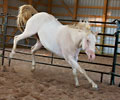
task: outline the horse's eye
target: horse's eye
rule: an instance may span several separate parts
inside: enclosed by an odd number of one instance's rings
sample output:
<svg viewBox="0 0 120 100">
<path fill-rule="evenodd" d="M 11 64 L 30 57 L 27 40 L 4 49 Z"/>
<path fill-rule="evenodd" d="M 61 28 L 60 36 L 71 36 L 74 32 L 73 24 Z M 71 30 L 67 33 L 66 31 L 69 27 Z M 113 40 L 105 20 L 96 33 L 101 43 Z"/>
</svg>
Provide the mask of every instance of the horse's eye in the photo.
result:
<svg viewBox="0 0 120 100">
<path fill-rule="evenodd" d="M 87 40 L 87 44 L 88 43 L 91 41 Z"/>
</svg>

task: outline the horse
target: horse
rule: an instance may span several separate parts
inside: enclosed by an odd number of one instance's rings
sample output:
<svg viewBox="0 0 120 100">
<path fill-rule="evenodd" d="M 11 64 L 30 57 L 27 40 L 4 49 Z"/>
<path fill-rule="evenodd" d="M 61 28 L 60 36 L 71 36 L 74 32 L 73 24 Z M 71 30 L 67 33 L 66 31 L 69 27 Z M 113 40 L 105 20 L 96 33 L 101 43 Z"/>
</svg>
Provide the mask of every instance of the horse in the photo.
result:
<svg viewBox="0 0 120 100">
<path fill-rule="evenodd" d="M 35 52 L 41 48 L 42 46 L 53 53 L 59 56 L 64 58 L 67 63 L 71 66 L 73 70 L 73 74 L 75 81 L 75 85 L 79 87 L 79 83 L 77 75 L 77 71 L 78 71 L 84 75 L 85 77 L 91 84 L 93 88 L 97 88 L 98 87 L 96 83 L 88 76 L 86 72 L 77 62 L 79 53 L 81 49 L 82 48 L 85 52 L 87 55 L 89 60 L 94 60 L 95 58 L 95 49 L 96 37 L 96 33 L 93 33 L 88 22 L 79 22 L 78 24 L 74 25 L 64 25 L 59 22 L 54 16 L 45 12 L 42 12 L 35 14 L 27 21 L 25 29 L 23 33 L 14 37 L 14 41 L 12 50 L 9 56 L 10 60 L 12 58 L 15 53 L 16 48 L 18 41 L 29 37 L 36 34 L 36 32 L 39 38 L 36 43 L 31 49 L 32 59 L 32 70 L 35 70 Z"/>
</svg>

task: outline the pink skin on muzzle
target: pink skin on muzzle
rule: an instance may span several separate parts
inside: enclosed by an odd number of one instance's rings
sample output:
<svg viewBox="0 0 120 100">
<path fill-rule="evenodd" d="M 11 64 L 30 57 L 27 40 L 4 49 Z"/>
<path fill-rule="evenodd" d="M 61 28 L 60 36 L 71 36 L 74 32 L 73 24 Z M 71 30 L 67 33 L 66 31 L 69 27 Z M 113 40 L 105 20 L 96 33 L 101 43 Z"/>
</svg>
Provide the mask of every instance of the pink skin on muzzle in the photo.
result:
<svg viewBox="0 0 120 100">
<path fill-rule="evenodd" d="M 92 61 L 95 59 L 95 52 L 91 51 L 93 50 L 88 49 L 86 50 L 85 51 L 87 55 L 89 60 Z"/>
</svg>

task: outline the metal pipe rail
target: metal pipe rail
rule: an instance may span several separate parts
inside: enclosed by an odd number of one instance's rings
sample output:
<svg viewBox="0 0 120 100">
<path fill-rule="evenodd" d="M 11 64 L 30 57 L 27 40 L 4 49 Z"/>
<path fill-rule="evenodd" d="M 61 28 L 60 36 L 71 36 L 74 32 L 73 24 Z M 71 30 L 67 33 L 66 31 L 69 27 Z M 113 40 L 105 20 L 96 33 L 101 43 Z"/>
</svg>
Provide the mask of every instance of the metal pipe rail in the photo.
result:
<svg viewBox="0 0 120 100">
<path fill-rule="evenodd" d="M 112 67 L 112 72 L 108 73 L 109 72 L 103 72 L 91 70 L 91 71 L 91 72 L 101 73 L 101 83 L 103 79 L 103 76 L 104 74 L 111 75 L 111 81 L 112 85 L 114 82 L 114 78 L 115 76 L 119 77 L 120 75 L 116 74 L 115 73 L 115 65 L 116 63 L 115 54 L 117 54 L 117 52 L 114 52 L 114 54 L 113 59 L 114 57 L 113 63 L 112 65 L 99 63 L 92 63 L 93 65 L 94 64 L 100 65 L 104 66 L 102 65 Z M 2 64 L 4 64 L 4 58 L 9 58 L 5 56 L 5 51 L 8 52 L 10 52 L 10 50 L 6 50 L 5 47 L 6 44 L 8 44 L 6 41 L 6 37 L 9 36 L 5 34 L 7 34 L 7 25 L 8 27 L 7 23 L 8 17 L 15 17 L 17 16 L 5 15 L 0 15 L 0 16 L 4 16 L 5 20 L 3 26 L 4 26 L 3 30 L 4 29 L 3 39 L 3 43 L 2 56 Z M 52 54 L 52 56 L 47 56 L 49 58 L 51 59 L 51 64 L 47 63 L 39 62 L 36 63 L 41 64 L 50 65 L 60 67 L 68 68 L 68 66 L 57 65 L 53 64 L 53 59 L 57 59 L 64 60 L 64 59 L 56 57 L 55 58 Z M 107 22 L 93 21 L 89 21 L 90 23 L 94 23 L 109 24 L 113 24 L 115 25 L 117 20 L 112 21 L 114 22 Z M 60 21 L 64 21 L 75 22 L 79 22 L 79 20 L 75 20 L 61 19 L 57 19 Z M 98 44 L 100 45 L 97 44 L 96 46 L 100 46 L 107 47 L 115 48 L 115 49 L 117 48 L 115 44 L 115 46 L 102 45 Z M 30 62 L 32 61 L 22 59 L 14 58 L 12 59 L 16 60 Z M 99 35 L 114 36 L 114 34 L 100 34 L 99 32 Z M 91 62 L 84 61 L 80 61 L 80 62 L 87 63 L 91 64 L 91 63 Z M 30 55 L 30 54 L 18 52 L 17 53 L 23 54 Z M 21 46 L 32 47 L 28 45 L 27 45 L 23 45 Z M 101 56 L 105 57 L 104 55 L 99 55 L 97 56 Z M 43 55 L 40 57 L 46 57 L 46 56 L 43 56 Z M 36 55 L 36 56 L 40 56 L 41 55 Z M 86 69 L 88 71 L 90 71 L 90 70 Z M 109 55 L 108 57 L 110 57 Z"/>
<path fill-rule="evenodd" d="M 103 77 L 104 73 L 106 75 L 111 75 L 113 73 L 109 72 L 97 71 L 95 70 L 85 69 L 86 71 L 91 72 L 97 73 L 101 74 L 100 80 L 101 84 L 103 81 Z M 38 64 L 48 65 L 62 68 L 73 69 L 69 66 L 61 65 L 49 63 L 39 62 L 35 62 Z M 23 59 L 25 60 L 17 58 L 11 58 L 14 60 L 22 61 L 29 62 L 33 62 L 31 60 L 27 60 Z M 118 77 L 120 77 L 120 75 L 115 75 Z M 4 58 L 8 58 L 7 59 L 9 58 L 5 56 Z"/>
<path fill-rule="evenodd" d="M 113 58 L 113 56 L 102 54 L 96 54 L 96 56 L 105 57 Z M 19 44 L 17 45 L 20 46 L 29 48 L 33 47 L 31 45 Z M 7 42 L 4 44 L 13 45 L 11 43 Z M 84 52 L 80 52 L 80 54 L 86 54 Z M 103 46 L 106 47 L 113 47 L 111 46 Z M 4 43 L 2 42 L 0 42 L 0 43 Z M 8 51 L 7 49 L 6 51 Z M 18 53 L 19 53 L 19 52 L 18 51 Z"/>
<path fill-rule="evenodd" d="M 95 21 L 87 21 L 90 23 L 95 23 L 108 24 L 117 24 L 115 23 L 116 19 L 115 20 L 111 22 L 107 22 Z M 80 20 L 75 20 L 71 19 L 73 20 L 69 19 L 59 19 L 58 17 L 58 21 L 62 21 L 75 22 L 80 22 Z"/>
<path fill-rule="evenodd" d="M 92 62 L 80 60 L 77 61 L 79 62 L 91 64 L 93 64 L 105 66 L 112 67 L 112 65 L 110 64 L 105 64 Z M 61 60 L 65 60 L 62 58 L 51 56 L 38 55 L 35 55 L 35 56 L 47 58 L 51 58 Z M 15 52 L 17 53 L 27 55 L 32 55 L 30 53 L 26 53 L 18 51 Z M 11 52 L 11 50 L 10 50 L 6 50 L 4 51 Z"/>
</svg>

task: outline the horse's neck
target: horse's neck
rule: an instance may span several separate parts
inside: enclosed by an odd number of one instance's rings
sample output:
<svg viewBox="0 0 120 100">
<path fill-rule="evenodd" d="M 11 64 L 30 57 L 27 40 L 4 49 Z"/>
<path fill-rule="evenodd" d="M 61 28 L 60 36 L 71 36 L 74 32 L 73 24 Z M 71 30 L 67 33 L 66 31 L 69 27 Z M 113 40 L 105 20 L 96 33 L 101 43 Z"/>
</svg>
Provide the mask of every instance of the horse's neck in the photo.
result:
<svg viewBox="0 0 120 100">
<path fill-rule="evenodd" d="M 74 43 L 76 47 L 77 48 L 81 48 L 79 47 L 80 45 L 82 40 L 85 36 L 86 35 L 84 31 L 81 30 L 81 31 L 78 29 L 71 28 L 68 26 L 66 26 L 67 29 L 71 38 Z"/>
</svg>

